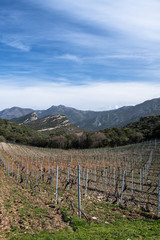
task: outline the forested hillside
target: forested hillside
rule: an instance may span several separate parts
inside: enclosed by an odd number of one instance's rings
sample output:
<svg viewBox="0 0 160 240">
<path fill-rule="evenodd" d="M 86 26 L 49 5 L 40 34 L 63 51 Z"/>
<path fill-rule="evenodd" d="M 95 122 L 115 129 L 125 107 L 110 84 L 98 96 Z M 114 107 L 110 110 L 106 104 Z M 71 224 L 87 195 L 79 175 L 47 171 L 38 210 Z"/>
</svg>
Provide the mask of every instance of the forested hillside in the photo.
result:
<svg viewBox="0 0 160 240">
<path fill-rule="evenodd" d="M 34 130 L 29 128 L 24 125 L 19 125 L 10 121 L 6 119 L 1 119 L 0 117 L 0 140 L 3 141 L 7 141 L 19 143 L 24 144 L 30 144 L 34 143 L 34 139 L 41 139 L 45 138 L 45 135 L 41 134 Z"/>
<path fill-rule="evenodd" d="M 141 120 L 137 122 L 128 125 L 124 127 L 118 128 L 107 129 L 96 132 L 90 132 L 84 131 L 77 133 L 66 131 L 61 129 L 61 130 L 55 132 L 48 135 L 36 131 L 24 125 L 19 125 L 8 120 L 4 119 L 0 119 L 0 141 L 8 141 L 17 143 L 26 144 L 43 147 L 64 148 L 90 148 L 103 147 L 112 146 L 110 147 L 118 146 L 140 142 L 146 140 L 157 138 L 160 138 L 160 116 L 151 116 L 149 117 L 141 118 Z"/>
</svg>

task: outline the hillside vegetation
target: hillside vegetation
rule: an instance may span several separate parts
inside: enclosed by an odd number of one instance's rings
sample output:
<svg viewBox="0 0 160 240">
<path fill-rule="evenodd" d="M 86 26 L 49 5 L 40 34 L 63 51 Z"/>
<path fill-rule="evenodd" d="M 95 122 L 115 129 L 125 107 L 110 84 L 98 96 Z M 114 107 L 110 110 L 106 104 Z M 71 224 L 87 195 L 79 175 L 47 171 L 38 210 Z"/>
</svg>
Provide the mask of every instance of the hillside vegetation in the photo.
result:
<svg viewBox="0 0 160 240">
<path fill-rule="evenodd" d="M 82 131 L 78 133 L 71 131 L 67 131 L 64 129 L 59 129 L 58 131 L 54 132 L 49 135 L 44 134 L 34 130 L 24 125 L 19 125 L 8 120 L 4 119 L 0 119 L 0 141 L 9 141 L 17 143 L 27 144 L 35 146 L 45 147 L 62 148 L 90 148 L 111 146 L 111 147 L 124 145 L 133 143 L 137 143 L 149 139 L 160 138 L 160 116 L 151 116 L 149 117 L 143 117 L 140 121 L 130 124 L 125 127 L 108 129 L 103 130 L 96 132 L 92 132 Z"/>
<path fill-rule="evenodd" d="M 45 137 L 46 136 L 24 125 L 19 125 L 10 121 L 6 119 L 0 119 L 0 141 L 7 141 L 24 144 L 31 144 L 33 143 L 35 139 L 44 139 Z"/>
<path fill-rule="evenodd" d="M 115 146 L 123 145 L 127 144 L 140 142 L 146 140 L 157 138 L 160 138 L 160 116 L 148 116 L 150 117 L 145 117 L 140 119 L 140 121 L 135 122 L 126 126 L 127 127 L 118 128 L 106 129 L 101 131 L 101 133 L 105 134 L 106 140 L 104 144 L 106 145 Z"/>
</svg>

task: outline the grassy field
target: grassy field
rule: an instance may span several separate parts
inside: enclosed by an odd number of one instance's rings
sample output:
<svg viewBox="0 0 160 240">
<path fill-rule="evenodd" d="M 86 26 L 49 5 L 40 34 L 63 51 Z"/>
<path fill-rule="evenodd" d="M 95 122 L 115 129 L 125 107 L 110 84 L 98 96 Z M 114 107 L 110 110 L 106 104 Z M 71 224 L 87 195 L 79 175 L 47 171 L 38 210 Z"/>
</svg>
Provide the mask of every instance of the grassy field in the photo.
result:
<svg viewBox="0 0 160 240">
<path fill-rule="evenodd" d="M 157 182 L 158 177 L 157 173 L 154 169 L 158 167 L 157 156 L 159 145 L 149 145 L 134 146 L 130 146 L 123 149 L 119 148 L 111 152 L 107 150 L 105 159 L 101 156 L 104 156 L 104 150 L 85 151 L 67 152 L 60 150 L 48 150 L 8 144 L 1 144 L 0 152 L 5 164 L 0 166 L 0 238 L 3 239 L 100 239 L 124 239 L 128 240 L 139 239 L 160 239 L 160 219 L 157 215 L 156 211 L 157 207 Z M 152 150 L 153 158 L 148 175 L 143 184 L 144 193 L 139 191 L 139 174 L 135 181 L 134 188 L 136 204 L 132 204 L 129 193 L 131 189 L 129 183 L 124 193 L 123 205 L 120 205 L 120 200 L 115 201 L 115 196 L 112 196 L 111 189 L 115 192 L 113 177 L 114 171 L 111 171 L 108 186 L 108 191 L 102 191 L 105 185 L 103 177 L 99 178 L 103 168 L 103 161 L 104 159 L 105 168 L 110 166 L 112 170 L 116 167 L 116 174 L 120 162 L 121 166 L 124 158 L 125 160 L 125 166 L 128 166 L 128 183 L 130 178 L 129 171 L 133 170 L 129 165 L 129 161 L 134 164 L 134 170 L 140 165 L 145 165 Z M 81 220 L 78 216 L 77 171 L 76 164 L 79 163 L 89 169 L 89 179 L 86 199 L 85 196 L 85 189 L 86 171 L 81 180 L 81 205 L 82 215 Z M 148 187 L 147 180 L 151 186 L 152 174 L 154 172 L 153 177 L 155 184 L 152 188 L 153 196 L 150 195 L 150 204 L 147 209 L 144 207 L 149 200 L 142 204 L 138 194 L 147 197 L 145 190 Z M 58 163 L 60 167 L 59 174 L 58 197 L 58 204 L 55 204 L 56 166 Z M 70 178 L 71 182 L 67 186 L 68 168 L 72 154 L 72 167 L 70 170 Z M 53 183 L 50 182 L 51 170 L 53 168 Z M 41 166 L 43 160 L 43 174 L 41 180 Z M 124 153 L 128 154 L 131 153 L 128 158 L 124 157 Z M 19 164 L 19 177 L 17 182 L 18 166 Z M 96 182 L 95 179 L 95 165 L 96 167 Z M 116 181 L 121 180 L 116 176 Z M 26 172 L 28 176 L 28 182 L 26 182 L 27 177 Z M 144 152 L 144 146 L 147 151 Z M 11 167 L 14 162 L 14 168 Z M 37 178 L 37 184 L 35 184 Z"/>
</svg>

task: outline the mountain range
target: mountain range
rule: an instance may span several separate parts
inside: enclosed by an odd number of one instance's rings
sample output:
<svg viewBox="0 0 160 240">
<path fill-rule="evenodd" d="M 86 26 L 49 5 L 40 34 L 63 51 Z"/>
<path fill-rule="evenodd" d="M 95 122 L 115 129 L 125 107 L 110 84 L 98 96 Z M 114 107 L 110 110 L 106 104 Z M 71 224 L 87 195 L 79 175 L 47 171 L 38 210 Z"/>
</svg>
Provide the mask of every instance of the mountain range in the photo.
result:
<svg viewBox="0 0 160 240">
<path fill-rule="evenodd" d="M 114 110 L 104 111 L 88 111 L 78 110 L 74 108 L 68 107 L 61 105 L 57 106 L 53 106 L 46 110 L 35 110 L 28 108 L 23 108 L 15 107 L 4 110 L 0 112 L 0 118 L 6 118 L 18 123 L 23 123 L 27 120 L 28 114 L 35 112 L 37 120 L 43 118 L 47 116 L 58 115 L 65 115 L 70 122 L 78 127 L 82 129 L 87 130 L 95 131 L 107 128 L 118 127 L 124 126 L 128 124 L 139 120 L 143 117 L 154 115 L 160 115 L 160 98 L 155 98 L 157 99 L 148 100 L 140 104 L 133 106 L 122 107 L 118 109 Z"/>
</svg>

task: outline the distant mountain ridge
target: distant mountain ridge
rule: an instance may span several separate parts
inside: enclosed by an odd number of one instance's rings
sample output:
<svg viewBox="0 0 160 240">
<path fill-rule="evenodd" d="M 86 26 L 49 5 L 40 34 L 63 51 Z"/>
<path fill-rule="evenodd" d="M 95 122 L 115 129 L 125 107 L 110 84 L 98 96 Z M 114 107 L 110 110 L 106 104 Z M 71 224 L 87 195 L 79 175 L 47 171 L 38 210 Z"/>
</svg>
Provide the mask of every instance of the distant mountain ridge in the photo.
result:
<svg viewBox="0 0 160 240">
<path fill-rule="evenodd" d="M 10 120 L 14 118 L 18 118 L 22 116 L 26 115 L 34 111 L 33 109 L 29 108 L 11 107 L 13 108 L 8 108 L 1 111 L 0 112 L 0 118 L 5 119 L 6 119 Z"/>
<path fill-rule="evenodd" d="M 64 115 L 68 118 L 71 123 L 81 128 L 82 129 L 95 131 L 107 128 L 118 127 L 124 126 L 130 123 L 140 120 L 141 117 L 144 117 L 152 115 L 160 115 L 160 98 L 155 98 L 157 99 L 148 100 L 140 104 L 133 106 L 122 107 L 118 109 L 114 110 L 104 111 L 88 111 L 78 110 L 74 108 L 68 107 L 61 105 L 57 106 L 53 106 L 46 110 L 36 110 L 28 109 L 28 111 L 36 112 L 36 113 L 39 119 L 40 118 L 50 115 Z M 11 115 L 9 109 L 7 109 L 7 114 L 5 114 L 6 109 L 1 112 L 0 113 L 0 117 L 2 118 L 6 118 L 10 117 L 14 113 L 12 108 Z M 24 108 L 21 112 L 19 107 L 18 109 L 22 116 Z M 14 111 L 17 113 L 15 108 Z"/>
</svg>

